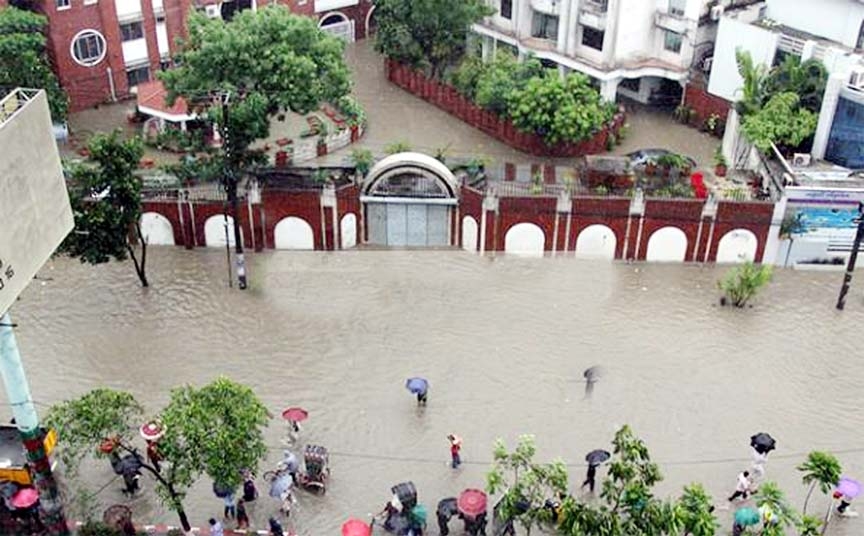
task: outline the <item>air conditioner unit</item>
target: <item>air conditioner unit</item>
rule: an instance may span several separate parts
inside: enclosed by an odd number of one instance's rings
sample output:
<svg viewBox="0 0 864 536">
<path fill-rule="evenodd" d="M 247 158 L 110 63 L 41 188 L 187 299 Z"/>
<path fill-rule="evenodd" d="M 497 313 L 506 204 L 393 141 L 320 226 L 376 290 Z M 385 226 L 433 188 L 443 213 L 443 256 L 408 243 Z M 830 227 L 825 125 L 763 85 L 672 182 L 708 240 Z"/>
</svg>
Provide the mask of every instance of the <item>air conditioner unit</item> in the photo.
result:
<svg viewBox="0 0 864 536">
<path fill-rule="evenodd" d="M 806 153 L 794 153 L 792 161 L 792 167 L 808 167 L 811 162 L 811 155 Z"/>
<path fill-rule="evenodd" d="M 218 5 L 207 5 L 205 8 L 205 12 L 207 17 L 212 19 L 221 18 L 221 13 L 220 9 Z"/>
<path fill-rule="evenodd" d="M 864 90 L 864 68 L 859 67 L 857 68 L 853 68 L 850 74 L 849 81 L 849 86 L 860 90 Z"/>
<path fill-rule="evenodd" d="M 710 16 L 711 20 L 715 21 L 719 21 L 724 12 L 724 6 L 720 5 L 711 7 Z"/>
</svg>

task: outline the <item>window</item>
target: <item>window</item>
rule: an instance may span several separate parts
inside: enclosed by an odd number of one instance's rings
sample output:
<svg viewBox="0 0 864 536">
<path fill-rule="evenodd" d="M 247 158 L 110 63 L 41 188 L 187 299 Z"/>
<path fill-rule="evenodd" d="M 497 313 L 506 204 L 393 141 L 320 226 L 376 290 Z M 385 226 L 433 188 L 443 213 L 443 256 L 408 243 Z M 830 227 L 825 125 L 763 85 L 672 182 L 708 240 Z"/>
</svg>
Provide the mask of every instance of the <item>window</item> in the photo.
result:
<svg viewBox="0 0 864 536">
<path fill-rule="evenodd" d="M 127 79 L 129 87 L 133 87 L 138 85 L 140 83 L 149 81 L 150 77 L 149 68 L 148 66 L 144 66 L 132 69 L 126 71 Z"/>
<path fill-rule="evenodd" d="M 512 0 L 500 0 L 500 17 L 507 19 L 512 19 Z"/>
<path fill-rule="evenodd" d="M 582 45 L 602 51 L 605 32 L 586 26 L 582 26 L 582 39 L 581 41 Z"/>
<path fill-rule="evenodd" d="M 95 30 L 83 30 L 74 37 L 70 46 L 70 52 L 76 62 L 81 65 L 89 67 L 98 64 L 104 58 L 106 50 L 106 42 L 104 36 Z"/>
<path fill-rule="evenodd" d="M 641 78 L 629 78 L 621 81 L 619 88 L 631 91 L 637 94 L 640 90 L 641 84 Z"/>
<path fill-rule="evenodd" d="M 682 45 L 682 35 L 675 32 L 669 31 L 667 30 L 665 33 L 664 46 L 665 50 L 676 53 L 680 53 Z"/>
<path fill-rule="evenodd" d="M 553 40 L 557 41 L 558 33 L 558 16 L 552 16 L 537 12 L 534 12 L 532 23 L 532 37 Z"/>
<path fill-rule="evenodd" d="M 686 0 L 669 0 L 669 8 L 668 10 L 669 14 L 679 16 L 684 16 L 686 7 Z"/>
<path fill-rule="evenodd" d="M 68 9 L 71 7 L 71 0 L 55 0 L 55 4 L 57 9 L 59 10 L 63 10 Z"/>
<path fill-rule="evenodd" d="M 859 49 L 864 48 L 864 23 L 863 21 L 859 29 L 859 32 L 856 44 L 856 48 Z"/>
<path fill-rule="evenodd" d="M 121 38 L 123 42 L 143 38 L 143 25 L 141 21 L 136 21 L 120 25 Z"/>
</svg>

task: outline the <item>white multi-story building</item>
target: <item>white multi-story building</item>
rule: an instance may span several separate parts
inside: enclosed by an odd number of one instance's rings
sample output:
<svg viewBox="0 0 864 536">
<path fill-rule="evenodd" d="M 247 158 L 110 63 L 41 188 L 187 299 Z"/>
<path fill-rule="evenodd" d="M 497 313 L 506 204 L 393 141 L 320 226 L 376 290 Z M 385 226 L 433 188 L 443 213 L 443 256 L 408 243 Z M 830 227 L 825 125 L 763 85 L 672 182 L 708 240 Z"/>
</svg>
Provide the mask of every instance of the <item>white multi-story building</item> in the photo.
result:
<svg viewBox="0 0 864 536">
<path fill-rule="evenodd" d="M 497 49 L 507 47 L 514 49 L 521 55 L 532 54 L 548 65 L 558 67 L 562 72 L 577 71 L 596 79 L 604 99 L 614 100 L 618 94 L 646 103 L 663 101 L 676 104 L 692 67 L 698 66 L 710 55 L 722 7 L 717 0 L 486 0 L 497 11 L 473 28 L 480 35 L 484 57 L 490 57 Z"/>
</svg>

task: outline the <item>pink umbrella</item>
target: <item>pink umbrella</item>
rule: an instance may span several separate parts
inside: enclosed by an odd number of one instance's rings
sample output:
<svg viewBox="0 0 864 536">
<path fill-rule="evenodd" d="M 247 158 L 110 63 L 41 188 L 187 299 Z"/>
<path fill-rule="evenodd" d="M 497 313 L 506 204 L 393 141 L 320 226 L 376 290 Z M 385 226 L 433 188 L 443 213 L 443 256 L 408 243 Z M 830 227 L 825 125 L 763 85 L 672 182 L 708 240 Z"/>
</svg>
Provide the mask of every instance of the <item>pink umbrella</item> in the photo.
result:
<svg viewBox="0 0 864 536">
<path fill-rule="evenodd" d="M 466 489 L 459 495 L 457 503 L 457 508 L 462 515 L 473 519 L 479 515 L 485 513 L 487 505 L 487 497 L 484 491 L 476 489 Z"/>
<path fill-rule="evenodd" d="M 13 495 L 11 502 L 12 506 L 19 509 L 24 509 L 29 508 L 38 502 L 39 498 L 37 490 L 31 487 L 27 487 L 21 489 Z"/>
<path fill-rule="evenodd" d="M 150 421 L 140 427 L 139 431 L 142 438 L 148 441 L 157 441 L 165 434 L 165 427 L 160 423 L 156 421 Z"/>
<path fill-rule="evenodd" d="M 302 408 L 298 407 L 291 407 L 286 409 L 282 413 L 283 419 L 295 422 L 302 422 L 308 418 L 308 411 Z"/>
<path fill-rule="evenodd" d="M 836 488 L 839 493 L 851 499 L 860 495 L 861 491 L 861 483 L 853 479 L 844 476 L 840 478 Z"/>
<path fill-rule="evenodd" d="M 372 531 L 366 522 L 355 518 L 351 518 L 342 525 L 342 536 L 370 536 Z"/>
</svg>

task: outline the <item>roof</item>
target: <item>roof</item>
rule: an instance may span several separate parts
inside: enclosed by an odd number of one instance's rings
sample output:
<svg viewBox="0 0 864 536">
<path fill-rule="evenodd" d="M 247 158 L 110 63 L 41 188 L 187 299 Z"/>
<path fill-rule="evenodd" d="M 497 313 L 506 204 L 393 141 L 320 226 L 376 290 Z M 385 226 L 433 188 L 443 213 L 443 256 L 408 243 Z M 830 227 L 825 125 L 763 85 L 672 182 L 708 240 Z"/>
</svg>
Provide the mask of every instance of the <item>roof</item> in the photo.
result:
<svg viewBox="0 0 864 536">
<path fill-rule="evenodd" d="M 140 112 L 149 115 L 161 118 L 171 122 L 179 122 L 191 120 L 197 117 L 193 114 L 189 114 L 187 103 L 182 97 L 178 97 L 175 101 L 173 106 L 170 106 L 166 103 L 167 91 L 161 81 L 157 80 L 148 82 L 140 83 L 137 87 L 137 105 Z"/>
</svg>

